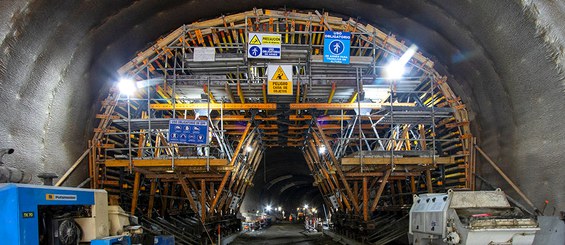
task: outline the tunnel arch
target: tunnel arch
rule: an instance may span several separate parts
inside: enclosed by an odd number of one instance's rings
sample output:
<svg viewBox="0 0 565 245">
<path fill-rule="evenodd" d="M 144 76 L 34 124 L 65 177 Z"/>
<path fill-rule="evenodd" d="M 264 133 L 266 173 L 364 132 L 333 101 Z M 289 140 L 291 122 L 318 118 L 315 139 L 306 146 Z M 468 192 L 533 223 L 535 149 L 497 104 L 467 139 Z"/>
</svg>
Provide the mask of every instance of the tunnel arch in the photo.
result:
<svg viewBox="0 0 565 245">
<path fill-rule="evenodd" d="M 366 20 L 417 43 L 432 56 L 440 60 L 436 68 L 443 74 L 450 74 L 450 85 L 470 109 L 470 118 L 480 144 L 524 190 L 538 204 L 547 198 L 556 204 L 558 211 L 563 209 L 563 193 L 552 189 L 563 189 L 562 176 L 554 173 L 563 157 L 559 148 L 563 138 L 563 131 L 555 122 L 564 121 L 560 109 L 563 102 L 562 51 L 563 41 L 561 28 L 554 22 L 562 19 L 563 9 L 559 4 L 536 1 L 447 2 L 435 1 L 408 1 L 401 4 L 390 1 L 377 4 L 367 1 L 342 1 L 330 4 L 319 1 L 284 1 L 268 3 L 250 1 L 243 4 L 226 4 L 220 1 L 171 2 L 163 6 L 157 1 L 131 2 L 95 2 L 68 3 L 64 8 L 95 10 L 78 19 L 62 13 L 55 22 L 46 21 L 44 13 L 57 12 L 59 6 L 43 1 L 14 1 L 2 3 L 2 25 L 0 32 L 1 48 L 7 55 L 1 57 L 0 80 L 6 85 L 1 94 L 3 101 L 10 101 L 2 109 L 5 121 L 1 130 L 3 143 L 19 149 L 12 157 L 12 164 L 34 173 L 42 170 L 62 173 L 82 152 L 91 127 L 77 122 L 92 121 L 98 106 L 93 106 L 99 93 L 106 94 L 105 84 L 115 80 L 114 70 L 129 59 L 130 55 L 169 30 L 198 19 L 214 18 L 220 12 L 228 13 L 247 10 L 255 6 L 318 9 L 322 7 L 329 11 Z M 62 23 L 61 37 L 83 36 L 82 42 L 58 42 L 70 46 L 57 56 L 42 51 L 46 48 L 29 45 L 43 35 L 35 29 L 52 30 Z M 48 99 L 41 97 L 18 99 L 17 92 L 25 82 L 19 75 L 44 70 L 53 69 L 47 75 L 28 86 L 40 86 L 53 93 L 53 106 L 48 107 Z M 480 172 L 498 186 L 505 186 L 487 165 L 478 165 Z M 36 58 L 72 60 L 60 66 L 49 62 L 38 62 L 38 66 L 20 65 L 34 63 Z M 19 126 L 23 120 L 37 122 L 22 131 Z M 539 171 L 530 171 L 532 162 L 539 163 Z M 80 24 L 80 29 L 65 28 L 70 23 Z M 37 112 L 46 113 L 49 118 L 35 116 Z M 82 181 L 83 176 L 76 176 L 75 183 Z M 468 57 L 457 62 L 454 56 Z M 63 74 L 58 80 L 52 73 Z M 65 108 L 72 108 L 72 113 L 67 113 Z M 540 191 L 540 183 L 547 191 Z M 538 125 L 549 125 L 549 129 Z M 142 18 L 143 14 L 152 18 Z"/>
</svg>

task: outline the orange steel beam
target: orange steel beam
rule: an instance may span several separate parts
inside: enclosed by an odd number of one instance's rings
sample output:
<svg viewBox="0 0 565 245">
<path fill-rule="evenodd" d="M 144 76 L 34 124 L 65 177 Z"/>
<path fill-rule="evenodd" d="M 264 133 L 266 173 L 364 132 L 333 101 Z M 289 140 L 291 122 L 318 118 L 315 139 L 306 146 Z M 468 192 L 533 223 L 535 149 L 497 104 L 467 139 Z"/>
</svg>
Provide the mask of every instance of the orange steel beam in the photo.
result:
<svg viewBox="0 0 565 245">
<path fill-rule="evenodd" d="M 216 195 L 213 201 L 210 206 L 210 212 L 213 212 L 221 196 L 226 183 L 231 173 L 231 170 L 227 170 L 225 174 L 216 193 Z M 231 160 L 230 165 L 230 166 L 234 166 L 234 164 L 237 159 L 242 147 L 246 137 L 251 127 L 252 123 L 248 122 L 245 130 L 236 148 Z"/>
<path fill-rule="evenodd" d="M 345 157 L 341 159 L 341 165 L 357 165 L 361 164 L 372 165 L 387 165 L 392 163 L 401 165 L 420 164 L 451 164 L 455 163 L 455 157 L 435 157 L 435 159 L 432 157 L 399 157 L 401 158 L 396 157 L 391 159 L 390 157 L 381 157 L 377 158 L 365 157 L 361 159 L 354 157 Z"/>
<path fill-rule="evenodd" d="M 132 159 L 133 167 L 172 167 L 172 159 Z M 207 162 L 207 158 L 196 158 L 194 159 L 175 159 L 175 167 L 205 166 L 206 166 Z M 129 167 L 129 160 L 107 159 L 109 160 L 105 160 L 105 167 Z M 226 166 L 228 163 L 227 159 L 210 159 L 209 162 L 210 166 Z"/>
<path fill-rule="evenodd" d="M 287 109 L 294 110 L 305 110 L 309 109 L 328 110 L 352 110 L 358 107 L 357 103 L 330 103 L 332 104 L 324 103 L 291 103 L 289 108 L 278 107 L 276 103 L 225 103 L 221 104 L 205 103 L 178 103 L 174 105 L 176 110 L 184 110 L 205 109 L 209 108 L 212 110 L 218 110 L 223 108 L 223 110 L 248 110 L 252 109 L 267 110 Z M 369 109 L 380 109 L 384 106 L 391 105 L 388 103 L 360 103 L 360 108 Z M 150 108 L 154 110 L 173 110 L 173 105 L 169 104 L 151 104 Z M 393 103 L 393 106 L 415 106 L 415 103 Z"/>
<path fill-rule="evenodd" d="M 378 202 L 383 192 L 387 182 L 392 170 L 390 169 L 388 169 L 385 174 L 382 178 L 381 183 L 378 190 L 373 202 L 371 209 L 371 213 L 372 212 L 377 209 L 376 208 L 378 204 Z"/>
</svg>

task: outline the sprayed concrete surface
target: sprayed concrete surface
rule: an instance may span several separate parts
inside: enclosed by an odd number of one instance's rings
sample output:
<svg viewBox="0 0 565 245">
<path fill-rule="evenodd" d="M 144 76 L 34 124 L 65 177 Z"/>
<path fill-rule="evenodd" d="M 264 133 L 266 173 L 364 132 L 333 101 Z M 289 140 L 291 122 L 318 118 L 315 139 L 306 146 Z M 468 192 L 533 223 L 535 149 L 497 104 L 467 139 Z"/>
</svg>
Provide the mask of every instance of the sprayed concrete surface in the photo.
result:
<svg viewBox="0 0 565 245">
<path fill-rule="evenodd" d="M 231 245 L 262 244 L 289 244 L 312 245 L 328 245 L 341 244 L 336 242 L 335 242 L 328 236 L 323 236 L 321 232 L 311 233 L 304 232 L 304 226 L 300 224 L 281 223 L 277 223 L 266 229 L 249 232 L 242 234 L 231 243 Z"/>
</svg>

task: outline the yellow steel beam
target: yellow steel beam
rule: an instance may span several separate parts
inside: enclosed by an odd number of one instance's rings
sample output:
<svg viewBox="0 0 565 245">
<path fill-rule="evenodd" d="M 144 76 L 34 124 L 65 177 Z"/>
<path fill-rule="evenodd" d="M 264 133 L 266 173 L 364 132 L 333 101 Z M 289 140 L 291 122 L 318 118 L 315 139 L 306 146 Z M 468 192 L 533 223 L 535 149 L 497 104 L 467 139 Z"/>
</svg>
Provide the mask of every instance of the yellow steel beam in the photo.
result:
<svg viewBox="0 0 565 245">
<path fill-rule="evenodd" d="M 168 167 L 172 166 L 172 159 L 132 159 L 133 167 Z M 206 158 L 195 158 L 193 159 L 175 159 L 174 163 L 176 167 L 204 166 L 208 163 Z M 129 159 L 120 160 L 116 159 L 109 159 L 104 162 L 106 167 L 129 167 Z M 210 159 L 210 166 L 226 166 L 228 163 L 227 159 Z"/>
<path fill-rule="evenodd" d="M 240 103 L 245 104 L 245 98 L 242 90 L 241 87 L 240 83 L 238 81 L 237 86 L 237 92 L 240 99 Z"/>
<path fill-rule="evenodd" d="M 391 164 L 393 160 L 395 164 L 405 164 L 403 165 L 410 164 L 451 164 L 455 163 L 455 157 L 436 157 L 435 160 L 431 157 L 411 157 L 391 158 L 387 157 L 377 158 L 372 158 L 366 157 L 362 159 L 362 164 L 373 165 L 384 165 Z M 345 157 L 341 159 L 341 165 L 357 165 L 361 164 L 360 158 L 350 157 Z"/>
<path fill-rule="evenodd" d="M 326 103 L 332 103 L 332 101 L 336 91 L 336 83 L 334 83 L 336 82 L 332 83 L 332 85 L 329 97 L 328 98 L 328 102 Z M 328 110 L 325 110 L 324 113 L 324 115 L 326 115 Z"/>
</svg>

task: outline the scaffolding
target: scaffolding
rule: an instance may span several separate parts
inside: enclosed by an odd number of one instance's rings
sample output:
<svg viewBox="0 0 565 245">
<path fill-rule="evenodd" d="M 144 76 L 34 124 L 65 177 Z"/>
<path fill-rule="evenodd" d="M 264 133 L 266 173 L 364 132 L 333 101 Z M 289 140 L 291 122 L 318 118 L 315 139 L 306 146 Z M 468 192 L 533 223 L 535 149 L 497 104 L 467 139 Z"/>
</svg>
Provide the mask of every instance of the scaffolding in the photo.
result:
<svg viewBox="0 0 565 245">
<path fill-rule="evenodd" d="M 301 149 L 318 188 L 331 212 L 340 212 L 369 223 L 372 219 L 371 214 L 380 210 L 407 210 L 412 194 L 455 188 L 474 189 L 474 162 L 468 116 L 465 106 L 449 87 L 446 77 L 434 70 L 434 63 L 418 51 L 409 61 L 405 77 L 395 80 L 385 79 L 382 74 L 386 64 L 404 53 L 408 48 L 405 42 L 370 25 L 332 16 L 328 13 L 254 9 L 250 11 L 185 25 L 164 36 L 119 69 L 120 74 L 136 80 L 141 86 L 132 96 L 121 95 L 116 88 L 111 89 L 97 117 L 100 121 L 89 144 L 88 157 L 92 188 L 104 188 L 133 214 L 142 214 L 147 217 L 164 214 L 166 210 L 183 209 L 185 202 L 204 224 L 236 213 L 268 147 L 297 147 Z M 208 121 L 210 140 L 207 145 L 182 145 L 168 143 L 168 128 L 170 119 L 199 119 Z M 350 65 L 323 63 L 323 35 L 326 30 L 351 32 Z M 281 60 L 250 59 L 247 55 L 248 36 L 250 32 L 281 34 L 282 40 Z M 293 96 L 267 95 L 267 66 L 271 63 L 293 65 Z M 195 61 L 194 50 L 199 47 L 212 47 L 216 53 L 213 62 Z"/>
</svg>

